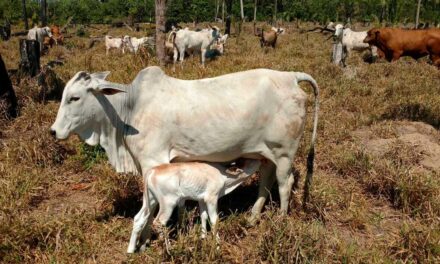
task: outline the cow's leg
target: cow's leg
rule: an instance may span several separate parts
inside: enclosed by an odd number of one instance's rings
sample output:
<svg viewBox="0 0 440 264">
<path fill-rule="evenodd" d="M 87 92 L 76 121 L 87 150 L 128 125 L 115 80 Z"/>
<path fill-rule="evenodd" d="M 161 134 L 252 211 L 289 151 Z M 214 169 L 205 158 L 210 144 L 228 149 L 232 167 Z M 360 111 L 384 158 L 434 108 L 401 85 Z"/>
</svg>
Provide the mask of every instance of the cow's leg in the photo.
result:
<svg viewBox="0 0 440 264">
<path fill-rule="evenodd" d="M 293 174 L 291 173 L 292 159 L 288 157 L 282 157 L 277 161 L 276 176 L 278 184 L 279 189 L 280 201 L 280 209 L 282 214 L 287 214 L 290 196 L 291 191 L 294 180 Z"/>
<path fill-rule="evenodd" d="M 269 194 L 275 179 L 274 174 L 275 170 L 275 166 L 273 162 L 269 162 L 260 167 L 260 172 L 259 191 L 257 200 L 253 206 L 252 210 L 252 214 L 249 220 L 250 224 L 255 224 L 256 220 L 258 219 L 260 215 L 267 198 Z"/>
<path fill-rule="evenodd" d="M 203 238 L 203 240 L 206 236 L 207 230 L 207 225 L 208 215 L 206 203 L 204 201 L 200 201 L 199 204 L 200 209 L 201 227 L 201 238 Z"/>
<path fill-rule="evenodd" d="M 202 47 L 201 52 L 201 62 L 203 68 L 205 64 L 205 60 L 207 49 L 203 49 Z"/>
<path fill-rule="evenodd" d="M 440 55 L 432 54 L 430 54 L 430 58 L 432 62 L 432 64 L 436 66 L 440 69 Z"/>
<path fill-rule="evenodd" d="M 401 52 L 394 52 L 393 51 L 392 56 L 391 62 L 397 61 L 401 56 Z"/>
<path fill-rule="evenodd" d="M 141 209 L 138 213 L 134 218 L 133 230 L 131 236 L 128 248 L 126 253 L 133 253 L 136 249 L 140 235 L 142 237 L 141 233 L 147 232 L 149 234 L 150 230 L 149 224 L 150 226 L 154 211 L 157 205 L 157 202 L 154 196 L 150 195 L 147 189 L 143 196 L 143 204 Z M 144 241 L 140 241 L 140 244 L 143 244 Z"/>
<path fill-rule="evenodd" d="M 185 55 L 185 48 L 181 48 L 180 50 L 179 48 L 179 59 L 182 70 L 183 68 L 183 63 Z"/>
</svg>

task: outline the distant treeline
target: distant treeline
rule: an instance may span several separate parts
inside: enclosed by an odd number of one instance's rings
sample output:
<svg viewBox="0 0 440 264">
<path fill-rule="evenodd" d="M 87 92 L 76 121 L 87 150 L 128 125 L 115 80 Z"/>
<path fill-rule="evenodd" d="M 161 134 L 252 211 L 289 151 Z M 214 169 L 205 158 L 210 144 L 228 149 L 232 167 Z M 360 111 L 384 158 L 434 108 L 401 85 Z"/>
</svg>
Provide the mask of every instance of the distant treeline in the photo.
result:
<svg viewBox="0 0 440 264">
<path fill-rule="evenodd" d="M 297 19 L 304 21 L 314 21 L 324 23 L 328 21 L 363 21 L 396 23 L 397 22 L 414 22 L 416 14 L 418 0 L 256 0 L 243 0 L 244 15 L 247 21 L 254 19 L 254 7 L 257 3 L 257 20 L 261 21 L 276 20 L 291 21 Z M 135 22 L 154 22 L 154 0 L 47 0 L 47 13 L 49 23 L 63 24 L 68 18 L 73 16 L 73 23 L 111 23 L 118 20 L 129 19 Z M 216 15 L 221 19 L 224 1 L 226 11 L 226 2 L 232 1 L 232 16 L 240 20 L 240 0 L 234 0 L 169 0 L 167 16 L 169 20 L 177 22 L 208 21 L 213 21 Z M 40 21 L 40 9 L 38 0 L 0 0 L 0 20 L 8 19 L 13 23 L 19 23 L 22 19 L 22 6 L 25 1 L 28 19 L 35 24 Z M 440 0 L 421 0 L 420 21 L 436 24 L 440 21 Z"/>
</svg>

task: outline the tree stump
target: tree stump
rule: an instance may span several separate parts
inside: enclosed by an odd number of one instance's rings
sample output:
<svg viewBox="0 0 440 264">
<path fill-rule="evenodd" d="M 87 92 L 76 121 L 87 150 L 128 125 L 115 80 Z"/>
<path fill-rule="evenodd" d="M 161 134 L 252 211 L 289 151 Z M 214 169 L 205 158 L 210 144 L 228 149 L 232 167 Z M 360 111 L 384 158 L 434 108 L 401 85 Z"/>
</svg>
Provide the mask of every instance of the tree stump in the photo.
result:
<svg viewBox="0 0 440 264">
<path fill-rule="evenodd" d="M 0 36 L 2 39 L 2 40 L 6 41 L 10 39 L 11 33 L 11 26 L 9 22 L 5 23 L 5 25 L 1 26 L 0 27 Z"/>
<path fill-rule="evenodd" d="M 0 54 L 0 84 L 1 82 L 0 89 L 0 113 L 3 114 L 1 110 L 3 110 L 1 106 L 5 106 L 4 110 L 5 110 L 4 114 L 7 119 L 13 118 L 17 117 L 18 113 L 18 108 L 17 99 L 14 91 L 7 70 Z"/>
<path fill-rule="evenodd" d="M 20 39 L 20 63 L 19 68 L 20 76 L 28 76 L 33 77 L 40 73 L 40 44 L 37 40 L 32 40 Z"/>
</svg>

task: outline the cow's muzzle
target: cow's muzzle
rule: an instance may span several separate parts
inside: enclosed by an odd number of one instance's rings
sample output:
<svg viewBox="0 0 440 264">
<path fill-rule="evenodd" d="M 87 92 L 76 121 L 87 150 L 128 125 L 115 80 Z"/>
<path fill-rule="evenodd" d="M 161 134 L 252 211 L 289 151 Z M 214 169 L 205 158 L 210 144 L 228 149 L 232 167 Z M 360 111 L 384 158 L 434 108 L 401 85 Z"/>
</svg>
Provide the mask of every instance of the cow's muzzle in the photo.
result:
<svg viewBox="0 0 440 264">
<path fill-rule="evenodd" d="M 56 137 L 56 131 L 54 129 L 50 128 L 50 134 L 54 137 Z"/>
</svg>

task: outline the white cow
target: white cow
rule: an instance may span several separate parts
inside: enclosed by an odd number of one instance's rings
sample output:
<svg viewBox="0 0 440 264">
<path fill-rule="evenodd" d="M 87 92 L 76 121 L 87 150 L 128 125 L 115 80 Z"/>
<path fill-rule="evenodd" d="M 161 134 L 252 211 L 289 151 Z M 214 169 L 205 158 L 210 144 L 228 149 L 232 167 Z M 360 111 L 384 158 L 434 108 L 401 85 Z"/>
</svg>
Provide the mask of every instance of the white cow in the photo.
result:
<svg viewBox="0 0 440 264">
<path fill-rule="evenodd" d="M 252 210 L 252 222 L 258 218 L 275 178 L 278 182 L 282 214 L 287 212 L 290 193 L 294 179 L 291 171 L 293 159 L 299 145 L 305 127 L 307 94 L 299 87 L 298 82 L 307 81 L 313 86 L 315 97 L 314 121 L 306 183 L 312 178 L 314 144 L 318 121 L 318 85 L 310 75 L 299 72 L 283 72 L 265 69 L 258 69 L 224 75 L 217 77 L 198 80 L 181 80 L 168 76 L 158 67 L 148 67 L 140 72 L 130 85 L 113 83 L 105 80 L 109 72 L 93 73 L 79 72 L 66 84 L 56 119 L 51 128 L 52 134 L 59 139 L 65 139 L 75 132 L 89 145 L 100 144 L 106 151 L 109 161 L 119 172 L 131 172 L 145 176 L 150 169 L 156 166 L 173 162 L 197 160 L 215 162 L 226 162 L 240 158 L 265 158 L 270 161 L 261 167 L 259 196 Z"/>
<path fill-rule="evenodd" d="M 110 49 L 114 48 L 123 50 L 122 51 L 122 53 L 125 53 L 125 43 L 123 38 L 117 38 L 107 35 L 106 34 L 105 39 L 106 55 L 108 55 Z"/>
<path fill-rule="evenodd" d="M 206 53 L 210 48 L 218 39 L 220 35 L 219 29 L 216 27 L 212 27 L 201 31 L 192 31 L 187 28 L 180 30 L 171 32 L 174 36 L 174 63 L 176 63 L 177 59 L 180 58 L 180 62 L 183 62 L 186 50 L 191 50 L 194 52 L 200 52 L 201 56 L 201 60 L 202 66 L 204 66 Z"/>
<path fill-rule="evenodd" d="M 124 45 L 128 48 L 130 52 L 134 52 L 136 54 L 140 47 L 152 41 L 152 38 L 150 37 L 143 37 L 141 38 L 131 37 L 127 35 L 125 35 L 123 39 Z"/>
<path fill-rule="evenodd" d="M 149 234 L 151 223 L 147 222 L 147 216 L 156 210 L 157 205 L 159 205 L 159 211 L 152 225 L 165 227 L 174 209 L 178 204 L 182 208 L 186 200 L 193 200 L 199 202 L 201 217 L 201 234 L 203 239 L 206 235 L 208 215 L 212 229 L 216 235 L 216 224 L 218 219 L 217 206 L 219 198 L 231 192 L 257 171 L 261 164 L 261 160 L 247 160 L 239 160 L 234 167 L 226 166 L 217 163 L 195 162 L 174 163 L 158 166 L 147 172 L 144 178 L 144 182 L 143 205 L 139 212 L 134 219 L 133 229 L 127 252 L 132 253 L 138 248 L 143 246 L 143 241 L 138 241 L 142 232 Z"/>
<path fill-rule="evenodd" d="M 39 42 L 40 48 L 40 52 L 42 51 L 43 47 L 44 38 L 47 37 L 52 37 L 52 34 L 50 29 L 48 26 L 40 28 L 36 26 L 35 27 L 29 30 L 28 32 L 27 39 L 30 40 L 36 40 Z"/>
<path fill-rule="evenodd" d="M 377 48 L 373 46 L 371 49 L 369 44 L 363 42 L 367 35 L 367 31 L 363 31 L 357 32 L 345 27 L 341 24 L 337 24 L 335 27 L 334 37 L 335 36 L 337 40 L 341 41 L 344 48 L 346 52 L 346 57 L 348 57 L 353 50 L 358 51 L 372 50 L 373 55 L 377 55 Z"/>
</svg>

